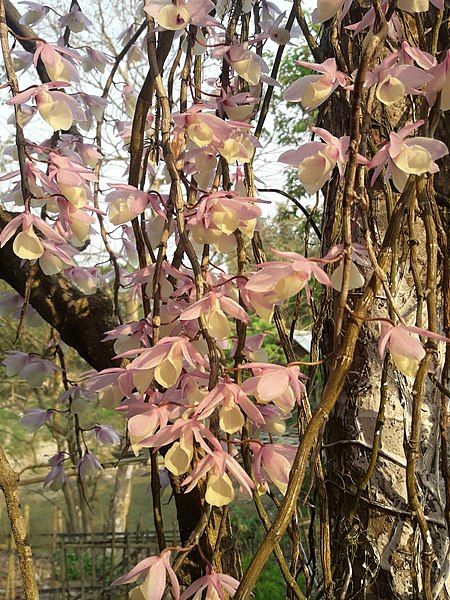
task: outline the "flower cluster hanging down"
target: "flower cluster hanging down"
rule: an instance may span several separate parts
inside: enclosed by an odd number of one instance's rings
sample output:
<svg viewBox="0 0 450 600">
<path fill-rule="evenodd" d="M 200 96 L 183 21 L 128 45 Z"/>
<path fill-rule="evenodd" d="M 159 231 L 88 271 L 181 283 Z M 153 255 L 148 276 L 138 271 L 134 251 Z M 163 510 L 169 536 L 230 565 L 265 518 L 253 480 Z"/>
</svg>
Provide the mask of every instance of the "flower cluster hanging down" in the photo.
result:
<svg viewBox="0 0 450 600">
<path fill-rule="evenodd" d="M 145 0 L 138 17 L 148 23 L 139 36 L 137 23 L 119 35 L 131 62 L 148 59 L 145 35 L 161 40 L 170 32 L 174 53 L 179 46 L 184 68 L 180 84 L 153 73 L 153 107 L 142 119 L 137 134 L 153 143 L 136 155 L 134 113 L 141 100 L 138 90 L 128 83 L 121 88 L 122 119 L 115 120 L 114 144 L 124 145 L 139 162 L 137 172 L 130 167 L 126 181 L 102 172 L 109 148 L 100 135 L 109 111 L 108 96 L 84 92 L 82 71 L 108 74 L 115 59 L 91 46 L 71 48 L 65 39 L 36 41 L 34 55 L 14 47 L 12 54 L 17 71 L 31 72 L 32 65 L 42 65 L 49 79 L 15 91 L 7 101 L 24 123 L 25 143 L 19 147 L 21 167 L 1 178 L 13 184 L 2 200 L 15 213 L 0 233 L 0 247 L 10 243 L 16 256 L 48 275 L 64 277 L 84 295 L 94 294 L 112 277 L 120 304 L 126 298 L 141 302 L 142 315 L 105 332 L 105 341 L 114 341 L 116 364 L 76 383 L 68 382 L 58 409 L 28 409 L 22 423 L 32 432 L 52 421 L 56 414 L 79 414 L 96 401 L 126 416 L 127 442 L 136 455 L 145 450 L 159 456 L 160 475 L 167 474 L 187 493 L 202 482 L 206 505 L 223 508 L 241 494 L 250 498 L 273 489 L 284 495 L 297 448 L 283 439 L 287 421 L 307 402 L 307 380 L 298 363 L 271 364 L 264 348 L 265 335 L 246 333 L 256 315 L 269 325 L 283 304 L 301 293 L 308 304 L 314 289 L 342 290 L 345 256 L 350 260 L 349 291 L 363 287 L 373 268 L 365 246 L 355 242 L 350 253 L 340 243 L 320 258 L 272 249 L 275 260 L 265 261 L 261 253 L 252 256 L 266 204 L 249 173 L 261 143 L 254 131 L 265 92 L 279 86 L 262 50 L 266 43 L 279 48 L 297 43 L 301 35 L 274 2 L 259 1 L 261 18 L 253 38 L 237 30 L 231 3 L 226 0 Z M 414 96 L 445 111 L 450 109 L 450 53 L 438 58 L 408 43 L 396 13 L 388 24 L 393 51 L 384 53 L 365 75 L 364 89 L 373 91 L 377 103 L 390 107 Z M 404 123 L 369 156 L 355 155 L 373 185 L 381 175 L 402 193 L 409 177 L 437 173 L 440 159 L 448 153 L 445 143 L 422 134 L 423 119 Z M 206 564 L 203 576 L 181 592 L 168 548 L 145 560 L 114 582 L 118 585 L 143 580 L 130 594 L 133 599 L 160 600 L 169 584 L 175 599 L 232 597 L 240 582 Z M 283 149 L 278 161 L 296 169 L 299 181 L 307 195 L 317 194 L 337 173 L 342 183 L 350 158 L 350 132 L 338 138 L 323 128 L 311 127 L 311 139 L 296 149 Z M 299 66 L 312 71 L 283 90 L 285 102 L 299 103 L 305 112 L 319 108 L 334 94 L 353 94 L 356 73 L 340 72 L 334 58 L 319 62 L 298 61 Z M 397 369 L 408 378 L 414 376 L 426 351 L 417 335 L 448 342 L 445 336 L 389 320 L 380 319 L 380 358 L 388 351 Z M 7 375 L 26 381 L 32 389 L 40 386 L 59 369 L 51 351 L 41 356 L 11 350 L 4 360 Z M 108 253 L 117 256 L 113 275 L 82 258 L 85 246 L 100 234 L 109 241 Z M 339 26 L 350 10 L 351 1 L 319 0 L 312 19 L 318 24 L 334 18 Z M 56 491 L 65 484 L 67 455 L 61 452 L 51 457 L 45 485 Z M 94 26 L 75 4 L 59 23 L 74 37 Z M 113 428 L 96 423 L 80 432 L 92 443 L 119 444 L 122 438 Z M 75 465 L 82 480 L 103 467 L 86 443 Z M 49 7 L 27 1 L 22 23 L 42 27 L 48 18 Z M 347 24 L 347 35 L 372 36 L 376 13 L 369 8 L 359 23 Z M 1 314 L 20 314 L 21 299 L 12 294 L 4 294 L 0 304 Z M 400 0 L 397 11 L 411 13 L 428 10 L 428 1 Z M 42 141 L 32 140 L 30 122 L 37 122 L 50 136 Z M 247 24 L 253 20 L 252 2 L 244 1 L 241 8 Z M 28 306 L 24 317 L 32 320 L 32 309 Z M 195 75 L 185 78 L 195 64 Z"/>
</svg>

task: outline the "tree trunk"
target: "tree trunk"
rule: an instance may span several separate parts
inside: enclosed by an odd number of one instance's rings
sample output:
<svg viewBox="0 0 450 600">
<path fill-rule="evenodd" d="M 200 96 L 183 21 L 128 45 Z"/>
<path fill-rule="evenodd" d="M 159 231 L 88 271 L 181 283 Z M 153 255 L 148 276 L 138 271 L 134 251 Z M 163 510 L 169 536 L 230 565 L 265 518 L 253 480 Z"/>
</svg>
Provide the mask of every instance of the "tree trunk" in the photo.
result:
<svg viewBox="0 0 450 600">
<path fill-rule="evenodd" d="M 447 598 L 446 586 L 449 572 L 448 520 L 446 516 L 448 503 L 441 464 L 448 460 L 446 444 L 441 442 L 442 434 L 446 435 L 446 426 L 448 398 L 440 394 L 430 379 L 425 376 L 425 391 L 419 404 L 413 386 L 414 378 L 407 378 L 394 368 L 389 358 L 381 361 L 378 353 L 379 323 L 367 322 L 363 326 L 350 372 L 341 395 L 329 419 L 324 440 L 332 532 L 332 564 L 337 598 L 363 598 L 367 600 L 409 599 L 428 596 L 424 588 L 427 569 L 434 598 Z M 434 184 L 431 177 L 423 185 L 416 183 L 414 203 L 404 219 L 401 234 L 392 250 L 392 259 L 387 281 L 397 309 L 407 324 L 448 334 L 448 248 L 444 233 L 449 231 L 449 208 L 437 210 L 436 193 L 449 192 L 448 157 L 440 165 L 441 171 Z M 361 180 L 355 191 L 358 197 L 367 202 L 367 223 L 374 249 L 378 249 L 387 227 L 392 210 L 399 197 L 389 182 L 383 186 L 380 179 L 372 190 Z M 382 107 L 373 119 L 367 92 L 362 117 L 363 132 L 360 153 L 371 156 L 380 142 L 387 140 L 375 122 L 386 123 L 386 131 L 394 131 L 414 119 L 403 120 L 403 110 Z M 343 214 L 343 185 L 335 178 L 330 183 L 324 197 L 323 248 L 325 252 L 339 241 Z M 321 321 L 316 327 L 324 356 L 333 356 L 337 307 L 336 293 L 329 292 L 323 300 Z M 337 137 L 349 134 L 351 114 L 342 101 L 333 97 L 319 115 L 318 125 L 327 129 Z M 365 217 L 360 203 L 354 202 L 352 216 L 352 242 L 365 244 Z M 391 317 L 397 322 L 383 289 L 368 317 Z M 326 58 L 339 56 L 333 44 L 333 32 L 330 25 L 323 28 L 322 45 Z M 435 11 L 431 6 L 428 14 L 422 13 L 409 23 L 414 31 L 414 21 L 419 31 L 432 27 Z M 359 56 L 352 56 L 341 35 L 340 50 L 350 71 L 358 66 Z M 431 537 L 423 535 L 412 495 L 416 491 L 426 519 L 424 525 Z M 352 308 L 361 295 L 355 290 L 349 294 L 347 304 Z M 414 409 L 419 428 L 416 432 L 412 426 Z M 417 455 L 416 471 L 409 468 Z M 436 262 L 437 282 L 431 272 Z M 448 41 L 440 40 L 440 48 L 444 50 Z M 351 18 L 351 22 L 359 21 L 356 11 Z M 424 540 L 431 540 L 430 548 Z"/>
</svg>

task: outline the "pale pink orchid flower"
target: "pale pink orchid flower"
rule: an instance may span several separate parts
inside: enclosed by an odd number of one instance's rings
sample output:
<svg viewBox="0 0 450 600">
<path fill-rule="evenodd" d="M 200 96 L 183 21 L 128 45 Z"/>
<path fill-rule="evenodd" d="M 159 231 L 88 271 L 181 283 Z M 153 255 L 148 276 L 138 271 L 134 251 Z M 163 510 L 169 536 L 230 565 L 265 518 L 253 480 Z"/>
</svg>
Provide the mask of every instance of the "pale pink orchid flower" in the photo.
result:
<svg viewBox="0 0 450 600">
<path fill-rule="evenodd" d="M 376 96 L 380 102 L 389 106 L 403 99 L 406 94 L 415 95 L 423 95 L 426 93 L 420 89 L 430 82 L 433 78 L 432 74 L 410 64 L 394 64 L 397 60 L 397 54 L 395 53 L 385 59 L 371 72 L 366 76 L 365 87 L 371 87 L 376 85 Z"/>
<path fill-rule="evenodd" d="M 254 87 L 260 83 L 263 73 L 268 71 L 267 65 L 261 57 L 248 48 L 248 43 L 233 43 L 224 55 L 224 57 L 238 75 L 245 81 Z"/>
<path fill-rule="evenodd" d="M 77 70 L 73 63 L 68 60 L 65 56 L 69 57 L 74 61 L 80 61 L 78 54 L 64 47 L 59 46 L 40 41 L 37 41 L 33 61 L 34 65 L 37 66 L 38 61 L 41 60 L 51 81 L 58 82 L 79 82 L 80 78 Z"/>
<path fill-rule="evenodd" d="M 119 433 L 111 427 L 107 425 L 94 425 L 92 429 L 92 434 L 98 442 L 103 444 L 120 445 L 121 441 Z"/>
<path fill-rule="evenodd" d="M 336 62 L 334 58 L 330 58 L 321 63 L 309 63 L 305 61 L 296 61 L 296 64 L 317 71 L 323 75 L 307 75 L 300 78 L 290 85 L 285 91 L 283 96 L 285 101 L 292 102 L 300 102 L 305 110 L 313 110 L 319 106 L 340 86 L 344 87 L 347 82 L 347 76 L 343 73 L 337 70 Z"/>
<path fill-rule="evenodd" d="M 429 10 L 429 5 L 430 1 L 438 10 L 444 10 L 444 0 L 399 0 L 397 7 L 401 10 L 411 13 L 425 12 Z"/>
<path fill-rule="evenodd" d="M 131 350 L 140 348 L 142 346 L 148 347 L 150 344 L 150 340 L 152 333 L 152 328 L 150 324 L 147 320 L 143 320 L 139 321 L 132 321 L 123 324 L 105 333 L 104 341 L 114 340 L 114 348 L 117 354 Z"/>
<path fill-rule="evenodd" d="M 254 484 L 243 468 L 239 464 L 230 454 L 221 448 L 207 451 L 206 456 L 199 460 L 189 476 L 184 480 L 182 485 L 187 487 L 185 491 L 187 493 L 193 490 L 200 480 L 208 474 L 206 486 L 205 500 L 209 505 L 220 507 L 228 504 L 233 501 L 235 494 L 232 481 L 227 472 L 231 474 L 247 493 L 251 497 Z"/>
<path fill-rule="evenodd" d="M 106 54 L 89 46 L 86 46 L 86 55 L 83 56 L 82 60 L 82 64 L 84 71 L 88 72 L 94 69 L 104 74 L 105 66 L 111 62 L 111 58 Z"/>
<path fill-rule="evenodd" d="M 340 13 L 338 23 L 340 23 L 349 11 L 353 0 L 317 0 L 317 5 L 312 14 L 312 22 L 316 24 L 319 23 L 323 23 L 336 16 L 340 10 Z"/>
<path fill-rule="evenodd" d="M 370 260 L 368 258 L 368 253 L 365 247 L 360 244 L 353 244 L 351 249 L 350 272 L 348 287 L 349 290 L 358 289 L 364 285 L 365 281 L 363 276 L 356 265 L 360 265 L 367 268 L 371 266 Z M 333 288 L 337 291 L 341 292 L 344 272 L 344 263 L 343 258 L 344 244 L 339 244 L 332 247 L 323 258 L 323 261 L 335 262 L 337 259 L 341 262 L 333 272 L 330 278 Z"/>
<path fill-rule="evenodd" d="M 380 321 L 381 333 L 379 340 L 379 354 L 382 359 L 388 349 L 393 361 L 398 370 L 408 377 L 415 377 L 420 363 L 424 357 L 426 352 L 421 342 L 410 334 L 416 334 L 434 340 L 450 343 L 450 339 L 438 334 L 419 327 L 399 325 L 394 326 L 385 321 Z"/>
<path fill-rule="evenodd" d="M 400 60 L 402 64 L 411 64 L 414 62 L 421 68 L 427 71 L 431 69 L 437 65 L 437 61 L 435 57 L 431 54 L 422 50 L 418 47 L 412 46 L 405 40 L 403 40 L 399 52 Z"/>
<path fill-rule="evenodd" d="M 196 408 L 194 414 L 198 419 L 205 419 L 211 416 L 215 409 L 219 406 L 219 425 L 222 430 L 227 433 L 232 434 L 241 430 L 245 422 L 244 414 L 257 427 L 262 427 L 265 423 L 264 419 L 259 409 L 248 397 L 237 384 L 230 381 L 222 381 L 217 384 L 201 401 Z"/>
<path fill-rule="evenodd" d="M 55 130 L 69 130 L 74 121 L 83 122 L 86 118 L 83 110 L 75 99 L 69 95 L 55 89 L 65 87 L 69 85 L 67 82 L 52 82 L 33 87 L 19 93 L 7 101 L 7 104 L 23 104 L 33 99 L 42 118 Z"/>
<path fill-rule="evenodd" d="M 66 245 L 57 245 L 44 239 L 40 240 L 44 250 L 43 254 L 38 259 L 39 266 L 45 275 L 54 275 L 61 272 L 65 267 L 73 265 L 71 254 L 73 254 L 73 247 Z"/>
<path fill-rule="evenodd" d="M 255 204 L 262 201 L 252 197 L 241 197 L 235 192 L 217 191 L 203 197 L 198 204 L 195 214 L 187 220 L 187 226 L 192 233 L 194 242 L 200 245 L 207 243 L 211 244 L 220 250 L 235 246 L 235 239 L 232 234 L 238 229 L 247 237 L 251 238 L 254 232 L 258 218 L 262 213 L 261 209 Z"/>
<path fill-rule="evenodd" d="M 228 316 L 240 321 L 244 323 L 248 323 L 248 318 L 244 309 L 236 302 L 221 292 L 212 292 L 207 293 L 201 300 L 196 302 L 183 311 L 179 317 L 181 321 L 187 321 L 197 319 L 202 315 L 206 322 L 206 326 L 210 335 L 218 339 L 224 339 L 230 336 L 232 331 L 230 322 Z"/>
<path fill-rule="evenodd" d="M 223 89 L 222 94 L 216 101 L 218 107 L 227 117 L 233 121 L 243 122 L 248 121 L 254 112 L 255 107 L 255 103 L 258 99 L 253 96 L 248 92 L 242 92 L 234 94 L 230 93 L 227 94 Z"/>
<path fill-rule="evenodd" d="M 141 400 L 132 403 L 133 395 L 128 402 L 116 409 L 121 411 L 127 408 L 128 419 L 127 424 L 132 450 L 137 454 L 142 447 L 141 441 L 146 440 L 155 434 L 157 428 L 162 429 L 166 427 L 172 410 L 169 405 L 160 406 L 153 403 L 145 403 Z"/>
<path fill-rule="evenodd" d="M 193 600 L 201 600 L 205 591 L 207 600 L 223 600 L 226 594 L 232 599 L 239 585 L 239 581 L 228 575 L 215 572 L 212 568 L 208 565 L 205 575 L 192 583 L 180 596 L 180 600 L 188 600 L 189 597 Z"/>
<path fill-rule="evenodd" d="M 232 121 L 225 121 L 217 116 L 212 112 L 201 112 L 210 107 L 208 104 L 197 104 L 192 106 L 185 112 L 172 115 L 173 120 L 175 124 L 174 134 L 176 135 L 186 129 L 187 136 L 197 147 L 204 147 L 212 144 L 216 147 L 222 147 L 228 138 L 237 131 L 249 130 L 250 124 Z"/>
<path fill-rule="evenodd" d="M 44 481 L 43 486 L 45 487 L 49 486 L 52 491 L 57 491 L 62 488 L 66 481 L 67 480 L 64 469 L 64 462 L 68 457 L 65 452 L 58 452 L 50 457 L 48 463 L 51 468 Z"/>
<path fill-rule="evenodd" d="M 28 7 L 27 11 L 20 17 L 19 22 L 25 25 L 35 25 L 42 21 L 48 13 L 50 11 L 50 7 L 40 3 L 28 1 L 22 1 L 18 3 Z"/>
<path fill-rule="evenodd" d="M 108 184 L 115 190 L 108 193 L 104 200 L 109 204 L 108 213 L 109 219 L 113 225 L 120 225 L 132 220 L 142 213 L 150 206 L 160 217 L 165 218 L 159 202 L 159 196 L 155 193 L 142 191 L 135 187 L 127 184 Z"/>
<path fill-rule="evenodd" d="M 189 366 L 194 370 L 200 366 L 206 366 L 206 362 L 202 355 L 198 352 L 186 336 L 162 337 L 152 348 L 121 354 L 125 357 L 138 353 L 141 354 L 130 363 L 129 367 L 133 372 L 133 380 L 135 385 L 139 391 L 146 391 L 150 384 L 155 379 L 162 387 L 169 388 L 176 384 L 181 374 L 183 367 Z"/>
<path fill-rule="evenodd" d="M 268 300 L 275 304 L 283 301 L 295 295 L 308 284 L 309 280 L 313 277 L 322 285 L 331 286 L 330 278 L 317 263 L 293 252 L 286 252 L 274 251 L 275 254 L 289 261 L 290 262 L 280 262 L 274 261 L 261 264 L 261 268 L 258 272 L 251 276 L 245 286 L 246 289 L 252 292 L 267 294 Z"/>
<path fill-rule="evenodd" d="M 30 408 L 25 410 L 24 415 L 21 419 L 21 424 L 30 432 L 34 432 L 36 431 L 50 421 L 53 417 L 55 411 L 52 409 Z"/>
<path fill-rule="evenodd" d="M 45 250 L 44 246 L 40 238 L 36 235 L 35 228 L 39 230 L 43 235 L 56 244 L 65 244 L 66 240 L 53 229 L 41 218 L 27 212 L 24 212 L 13 218 L 4 228 L 0 234 L 0 248 L 4 246 L 15 234 L 17 230 L 21 227 L 21 231 L 15 236 L 13 243 L 13 252 L 20 258 L 27 260 L 33 260 L 38 259 L 44 254 Z"/>
<path fill-rule="evenodd" d="M 295 456 L 297 451 L 296 447 L 283 444 L 273 444 L 251 443 L 251 447 L 254 455 L 253 469 L 255 477 L 260 485 L 264 487 L 267 483 L 267 478 L 279 489 L 282 494 L 285 494 L 289 480 L 289 476 Z"/>
<path fill-rule="evenodd" d="M 430 106 L 432 106 L 435 102 L 438 94 L 440 91 L 440 109 L 444 112 L 450 110 L 450 50 L 447 50 L 446 56 L 442 62 L 431 68 L 429 72 L 433 75 L 433 80 L 427 87 L 427 99 Z"/>
<path fill-rule="evenodd" d="M 80 458 L 76 465 L 80 478 L 83 480 L 90 476 L 94 475 L 98 471 L 103 469 L 100 463 L 95 454 L 87 450 L 84 455 Z"/>
<path fill-rule="evenodd" d="M 367 41 L 373 36 L 373 26 L 375 22 L 375 12 L 373 6 L 365 12 L 363 17 L 360 21 L 344 27 L 358 35 L 360 33 L 365 29 L 370 28 L 369 32 L 365 39 Z M 403 34 L 402 25 L 395 11 L 387 25 L 388 29 L 388 37 L 397 42 L 401 41 Z M 383 0 L 380 7 L 383 14 L 386 14 L 389 6 L 388 0 Z"/>
<path fill-rule="evenodd" d="M 144 11 L 153 18 L 163 28 L 168 30 L 179 31 L 183 30 L 191 24 L 197 26 L 201 27 L 220 24 L 209 15 L 209 13 L 214 10 L 215 6 L 211 0 L 176 0 L 175 5 L 167 0 L 145 0 Z"/>
<path fill-rule="evenodd" d="M 300 405 L 302 396 L 306 396 L 306 388 L 304 382 L 300 380 L 305 378 L 298 365 L 285 366 L 263 363 L 249 363 L 238 367 L 242 369 L 251 368 L 254 376 L 244 381 L 240 386 L 243 392 L 254 396 L 258 402 L 263 404 L 273 402 L 285 415 L 290 413 L 294 408 L 296 403 Z"/>
<path fill-rule="evenodd" d="M 286 45 L 290 43 L 291 38 L 299 37 L 300 32 L 299 28 L 291 28 L 291 31 L 281 26 L 282 21 L 286 18 L 286 12 L 284 12 L 279 14 L 276 18 L 271 18 L 268 16 L 260 22 L 261 33 L 256 36 L 256 39 L 261 40 L 269 39 L 273 42 L 279 45 Z"/>
<path fill-rule="evenodd" d="M 75 2 L 68 13 L 62 16 L 57 20 L 61 28 L 67 28 L 73 33 L 79 33 L 83 31 L 88 30 L 94 25 L 80 9 L 79 5 Z"/>
<path fill-rule="evenodd" d="M 344 175 L 345 169 L 348 161 L 350 136 L 344 136 L 337 138 L 325 129 L 316 127 L 311 127 L 311 131 L 319 136 L 324 142 L 311 141 L 304 144 L 295 150 L 290 150 L 283 153 L 278 160 L 283 163 L 297 167 L 299 180 L 309 194 L 315 194 L 331 177 L 335 166 L 337 166 L 341 177 Z M 368 164 L 368 160 L 358 153 L 357 158 L 357 164 Z"/>
<path fill-rule="evenodd" d="M 423 137 L 407 137 L 422 125 L 425 121 L 421 120 L 405 126 L 396 133 L 390 132 L 390 141 L 381 148 L 372 159 L 369 165 L 369 169 L 375 169 L 371 181 L 371 186 L 386 166 L 385 181 L 391 177 L 396 188 L 400 192 L 404 190 L 409 174 L 418 175 L 438 172 L 439 168 L 435 161 L 448 154 L 447 146 L 439 140 Z"/>
<path fill-rule="evenodd" d="M 179 600 L 180 596 L 180 589 L 177 577 L 170 564 L 171 550 L 165 549 L 157 556 L 147 558 L 139 562 L 131 571 L 112 582 L 112 586 L 122 585 L 132 583 L 145 576 L 145 580 L 139 588 L 143 596 L 144 600 L 162 600 L 166 587 L 167 576 L 171 584 L 173 596 L 175 600 Z"/>
<path fill-rule="evenodd" d="M 96 293 L 99 282 L 99 270 L 94 267 L 84 267 L 76 266 L 65 270 L 65 276 L 72 281 L 81 292 L 86 295 L 91 295 Z"/>
</svg>

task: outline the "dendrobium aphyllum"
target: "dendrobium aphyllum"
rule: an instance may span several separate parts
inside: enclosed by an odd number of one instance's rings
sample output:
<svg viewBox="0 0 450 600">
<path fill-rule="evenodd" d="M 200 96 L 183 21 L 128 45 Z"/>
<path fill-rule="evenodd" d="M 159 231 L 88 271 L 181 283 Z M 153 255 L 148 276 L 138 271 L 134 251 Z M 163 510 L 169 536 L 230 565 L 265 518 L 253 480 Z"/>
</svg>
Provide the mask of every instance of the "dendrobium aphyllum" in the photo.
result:
<svg viewBox="0 0 450 600">
<path fill-rule="evenodd" d="M 244 415 L 246 415 L 252 424 L 257 428 L 264 426 L 265 422 L 263 416 L 258 408 L 248 397 L 237 384 L 230 381 L 223 381 L 210 391 L 197 406 L 194 413 L 199 419 L 205 419 L 211 416 L 215 409 L 219 406 L 219 425 L 222 431 L 231 434 L 235 433 L 243 427 L 245 420 Z"/>
<path fill-rule="evenodd" d="M 242 369 L 251 369 L 254 376 L 245 380 L 241 385 L 241 390 L 247 394 L 255 397 L 258 404 L 265 404 L 271 402 L 277 406 L 284 415 L 290 414 L 296 404 L 300 405 L 302 396 L 306 396 L 306 388 L 302 380 L 306 377 L 301 373 L 298 365 L 283 366 L 281 365 L 261 363 L 248 363 L 239 367 Z"/>
<path fill-rule="evenodd" d="M 329 277 L 317 263 L 293 252 L 285 252 L 275 251 L 273 253 L 291 262 L 282 262 L 272 261 L 263 264 L 258 272 L 250 277 L 245 287 L 249 291 L 259 292 L 265 294 L 268 300 L 275 304 L 287 299 L 295 295 L 308 284 L 309 280 L 313 277 L 322 284 L 330 287 L 331 283 Z"/>
<path fill-rule="evenodd" d="M 202 477 L 208 474 L 206 486 L 205 500 L 209 505 L 220 507 L 228 504 L 232 502 L 235 496 L 233 484 L 231 479 L 227 473 L 227 471 L 231 474 L 247 493 L 251 496 L 254 485 L 251 479 L 245 471 L 233 457 L 225 450 L 216 448 L 212 451 L 208 451 L 206 454 L 196 465 L 189 476 L 183 482 L 182 486 L 187 486 L 185 492 L 188 493 L 193 490 Z"/>
<path fill-rule="evenodd" d="M 339 22 L 341 22 L 349 10 L 353 0 L 317 0 L 317 6 L 312 13 L 312 19 L 313 23 L 323 23 L 337 15 L 340 10 Z"/>
<path fill-rule="evenodd" d="M 410 64 L 394 64 L 397 59 L 397 54 L 392 54 L 385 59 L 371 72 L 366 77 L 365 86 L 370 87 L 376 84 L 376 96 L 380 102 L 389 106 L 403 99 L 406 94 L 415 95 L 424 95 L 425 91 L 420 90 L 434 78 L 432 74 Z"/>
<path fill-rule="evenodd" d="M 248 318 L 246 312 L 237 302 L 220 292 L 210 292 L 200 300 L 196 302 L 183 311 L 180 316 L 180 321 L 187 321 L 197 319 L 202 315 L 204 317 L 209 334 L 217 339 L 223 339 L 228 338 L 231 333 L 231 324 L 227 315 L 244 323 L 248 323 Z"/>
<path fill-rule="evenodd" d="M 2 231 L 0 235 L 0 249 L 14 236 L 19 227 L 21 230 L 16 236 L 13 242 L 13 252 L 20 258 L 27 260 L 34 260 L 38 259 L 44 254 L 45 250 L 43 243 L 36 233 L 35 228 L 39 230 L 44 236 L 56 244 L 64 244 L 66 240 L 53 229 L 41 218 L 27 212 L 23 212 L 11 220 Z"/>
<path fill-rule="evenodd" d="M 204 597 L 208 600 L 219 600 L 225 597 L 227 593 L 231 599 L 239 586 L 239 581 L 228 575 L 216 572 L 208 565 L 206 569 L 206 575 L 193 582 L 180 596 L 180 600 L 188 600 L 190 597 L 193 600 L 200 600 L 203 596 L 204 591 L 206 591 L 206 596 Z"/>
<path fill-rule="evenodd" d="M 312 110 L 316 108 L 321 104 L 336 90 L 338 86 L 345 86 L 347 82 L 347 76 L 343 73 L 337 70 L 336 62 L 334 58 L 330 58 L 320 64 L 316 63 L 309 63 L 305 61 L 296 61 L 296 64 L 322 73 L 322 75 L 307 75 L 300 78 L 290 85 L 285 91 L 283 96 L 286 101 L 291 102 L 300 102 L 305 110 Z"/>
<path fill-rule="evenodd" d="M 122 585 L 132 583 L 145 576 L 143 584 L 139 586 L 142 596 L 146 600 L 161 600 L 164 594 L 166 587 L 166 578 L 168 577 L 171 584 L 174 600 L 179 600 L 180 596 L 180 589 L 177 577 L 170 564 L 171 549 L 165 549 L 157 556 L 147 558 L 141 561 L 128 573 L 113 581 L 112 586 Z"/>
<path fill-rule="evenodd" d="M 78 54 L 64 47 L 49 44 L 41 41 L 37 41 L 33 60 L 35 67 L 40 59 L 41 60 L 51 81 L 58 82 L 79 82 L 80 78 L 77 70 L 73 63 L 68 60 L 65 56 L 69 57 L 74 61 L 80 61 Z"/>
<path fill-rule="evenodd" d="M 415 377 L 420 363 L 425 355 L 425 350 L 421 342 L 410 334 L 416 334 L 434 340 L 450 343 L 450 339 L 438 334 L 419 327 L 399 325 L 394 326 L 385 321 L 380 321 L 381 333 L 379 340 L 379 354 L 382 359 L 388 349 L 393 361 L 398 370 L 406 376 L 411 377 Z"/>
<path fill-rule="evenodd" d="M 159 201 L 160 196 L 154 192 L 144 192 L 133 186 L 126 184 L 110 184 L 114 190 L 107 194 L 105 200 L 108 204 L 108 213 L 109 219 L 113 225 L 125 224 L 144 212 L 147 207 L 151 206 L 156 213 L 162 218 L 164 217 Z"/>
<path fill-rule="evenodd" d="M 338 139 L 326 130 L 321 128 L 312 127 L 311 131 L 321 137 L 323 142 L 312 141 L 304 144 L 295 150 L 290 150 L 283 153 L 278 160 L 281 162 L 297 168 L 298 179 L 309 194 L 313 194 L 320 190 L 326 182 L 330 180 L 335 166 L 337 166 L 339 171 L 340 176 L 343 176 L 348 159 L 349 136 L 344 136 Z M 369 161 L 358 153 L 357 158 L 357 164 L 368 164 Z"/>
<path fill-rule="evenodd" d="M 137 388 L 145 392 L 148 387 L 154 378 L 161 386 L 168 388 L 176 383 L 181 373 L 183 366 L 188 365 L 194 370 L 200 366 L 206 366 L 205 360 L 188 339 L 187 337 L 168 337 L 160 339 L 152 348 L 142 350 L 139 356 L 132 361 L 129 366 L 133 373 L 133 380 Z M 130 351 L 135 353 L 139 351 Z"/>
<path fill-rule="evenodd" d="M 436 100 L 437 95 L 440 91 L 440 109 L 445 112 L 450 110 L 450 50 L 447 50 L 446 56 L 442 62 L 431 68 L 429 72 L 433 75 L 433 80 L 427 87 L 427 99 L 431 107 Z"/>
<path fill-rule="evenodd" d="M 177 0 L 174 4 L 167 0 L 145 0 L 144 11 L 155 20 L 162 28 L 169 30 L 178 31 L 184 29 L 190 25 L 202 27 L 212 25 L 219 25 L 219 22 L 212 18 L 209 14 L 215 7 L 211 0 Z"/>
<path fill-rule="evenodd" d="M 255 204 L 261 200 L 251 197 L 242 197 L 233 192 L 218 191 L 203 197 L 198 204 L 195 214 L 187 220 L 187 228 L 192 232 L 193 240 L 198 244 L 208 243 L 214 245 L 219 251 L 226 251 L 235 247 L 235 239 L 233 234 L 237 229 L 247 237 L 251 238 L 254 232 L 258 218 L 261 214 L 261 209 Z"/>
<path fill-rule="evenodd" d="M 420 127 L 425 122 L 421 120 L 405 126 L 396 133 L 390 132 L 390 141 L 381 148 L 372 159 L 369 165 L 369 169 L 375 169 L 371 181 L 372 185 L 386 166 L 385 181 L 391 176 L 397 190 L 402 191 L 410 174 L 419 175 L 438 172 L 439 168 L 435 161 L 448 154 L 447 146 L 439 140 L 423 137 L 407 137 Z"/>
<path fill-rule="evenodd" d="M 289 480 L 289 476 L 296 453 L 297 449 L 295 447 L 284 444 L 265 444 L 252 442 L 251 445 L 254 457 L 254 464 L 253 466 L 255 477 L 262 489 L 267 488 L 267 478 L 279 489 L 282 494 L 285 494 Z"/>
<path fill-rule="evenodd" d="M 70 85 L 65 82 L 52 82 L 32 87 L 25 91 L 19 93 L 15 96 L 7 101 L 7 104 L 23 104 L 33 99 L 40 115 L 54 130 L 69 130 L 75 121 L 83 122 L 86 118 L 83 110 L 75 99 L 69 95 L 64 93 L 55 88 L 61 88 Z"/>
</svg>

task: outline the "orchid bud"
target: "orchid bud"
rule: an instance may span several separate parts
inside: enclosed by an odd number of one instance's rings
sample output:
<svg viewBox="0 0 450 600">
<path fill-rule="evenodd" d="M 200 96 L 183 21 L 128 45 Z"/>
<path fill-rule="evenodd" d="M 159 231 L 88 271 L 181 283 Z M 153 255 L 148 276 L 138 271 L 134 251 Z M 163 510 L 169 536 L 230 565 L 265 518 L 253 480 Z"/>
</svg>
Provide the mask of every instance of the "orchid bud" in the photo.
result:
<svg viewBox="0 0 450 600">
<path fill-rule="evenodd" d="M 21 420 L 21 424 L 25 427 L 31 432 L 35 432 L 44 425 L 51 420 L 54 414 L 54 410 L 48 409 L 32 408 L 34 409 L 27 409 L 24 415 Z"/>
</svg>

